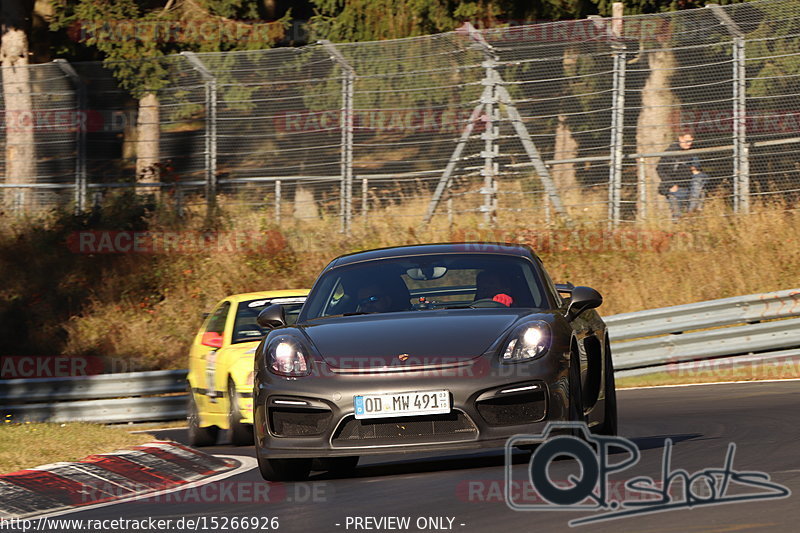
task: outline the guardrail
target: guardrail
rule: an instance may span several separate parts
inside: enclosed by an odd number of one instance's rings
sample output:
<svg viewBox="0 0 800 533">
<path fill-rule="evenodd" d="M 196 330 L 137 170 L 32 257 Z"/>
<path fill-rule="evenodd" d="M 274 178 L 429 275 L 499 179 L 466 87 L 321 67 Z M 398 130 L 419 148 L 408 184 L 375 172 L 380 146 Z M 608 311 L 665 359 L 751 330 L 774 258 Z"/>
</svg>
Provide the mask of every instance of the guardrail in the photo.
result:
<svg viewBox="0 0 800 533">
<path fill-rule="evenodd" d="M 607 317 L 615 368 L 618 375 L 635 375 L 663 370 L 668 365 L 735 356 L 748 361 L 759 358 L 764 360 L 790 356 L 800 356 L 800 342 L 800 288 L 769 293 L 744 296 L 615 315 Z M 11 415 L 12 421 L 42 421 L 55 422 L 78 421 L 114 423 L 181 419 L 186 416 L 186 370 L 174 370 L 64 378 L 47 378 L 0 380 L 0 399 L 2 416 Z"/>
<path fill-rule="evenodd" d="M 9 415 L 12 421 L 51 422 L 75 421 L 113 423 L 174 420 L 186 417 L 187 389 L 186 370 L 169 370 L 61 378 L 44 378 L 0 380 L 0 402 L 3 406 L 0 410 L 4 419 Z"/>
<path fill-rule="evenodd" d="M 800 297 L 800 288 L 767 293 L 743 296 L 615 315 L 606 318 L 616 370 L 621 371 L 632 369 L 654 368 L 668 364 L 709 359 L 718 357 L 768 353 L 789 348 L 800 347 L 800 317 Z"/>
</svg>

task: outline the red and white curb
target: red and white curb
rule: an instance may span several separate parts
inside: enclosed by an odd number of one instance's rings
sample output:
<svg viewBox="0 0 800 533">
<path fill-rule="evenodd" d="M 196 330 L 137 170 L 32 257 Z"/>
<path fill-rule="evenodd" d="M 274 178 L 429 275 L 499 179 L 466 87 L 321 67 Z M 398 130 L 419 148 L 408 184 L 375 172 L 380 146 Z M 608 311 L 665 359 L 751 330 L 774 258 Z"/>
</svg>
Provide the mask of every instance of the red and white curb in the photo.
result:
<svg viewBox="0 0 800 533">
<path fill-rule="evenodd" d="M 235 469 L 238 465 L 237 461 L 213 456 L 172 441 L 157 441 L 112 453 L 91 455 L 78 462 L 63 462 L 24 470 L 0 476 L 0 519 L 21 518 L 44 513 L 87 506 L 180 487 L 195 481 Z"/>
</svg>

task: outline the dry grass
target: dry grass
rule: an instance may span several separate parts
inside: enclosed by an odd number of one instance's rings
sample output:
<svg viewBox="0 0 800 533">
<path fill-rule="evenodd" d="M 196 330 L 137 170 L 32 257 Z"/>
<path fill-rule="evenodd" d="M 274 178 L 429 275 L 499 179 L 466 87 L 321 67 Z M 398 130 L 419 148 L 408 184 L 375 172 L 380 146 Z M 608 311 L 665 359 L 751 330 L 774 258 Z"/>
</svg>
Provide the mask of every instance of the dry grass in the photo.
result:
<svg viewBox="0 0 800 533">
<path fill-rule="evenodd" d="M 62 461 L 75 461 L 95 453 L 105 453 L 153 441 L 154 436 L 146 434 L 132 434 L 126 429 L 101 426 L 96 424 L 80 423 L 54 424 L 17 424 L 8 422 L 0 425 L 0 474 Z"/>
<path fill-rule="evenodd" d="M 126 359 L 130 369 L 184 368 L 190 340 L 201 320 L 200 314 L 229 293 L 310 286 L 322 267 L 339 254 L 383 246 L 462 240 L 527 242 L 536 249 L 555 280 L 593 286 L 606 296 L 600 313 L 610 314 L 794 287 L 798 285 L 800 257 L 800 214 L 781 205 L 760 205 L 748 217 L 732 216 L 726 207 L 710 202 L 700 217 L 687 218 L 676 225 L 661 218 L 609 233 L 599 221 L 604 215 L 590 198 L 578 229 L 565 229 L 558 221 L 532 216 L 531 212 L 500 211 L 495 230 L 482 230 L 483 216 L 462 212 L 476 203 L 475 197 L 458 196 L 453 203 L 455 214 L 452 228 L 442 211 L 427 228 L 419 225 L 428 201 L 399 190 L 390 203 L 371 210 L 368 217 L 354 216 L 351 237 L 339 233 L 339 219 L 328 213 L 312 220 L 294 220 L 287 208 L 278 227 L 268 198 L 262 209 L 248 211 L 221 203 L 222 216 L 210 224 L 199 212 L 178 223 L 166 213 L 150 213 L 137 219 L 135 208 L 118 208 L 117 219 L 109 215 L 99 224 L 83 221 L 79 224 L 51 221 L 8 229 L 0 235 L 0 271 L 9 282 L 1 291 L 6 303 L 0 305 L 0 316 L 33 317 L 41 329 L 30 329 L 29 344 L 13 349 L 17 352 L 109 355 Z M 246 244 L 233 251 L 210 248 L 184 253 L 111 254 L 90 256 L 69 252 L 63 242 L 66 234 L 87 228 L 95 229 L 145 227 L 152 231 L 213 231 L 246 236 Z M 23 338 L 16 329 L 6 338 Z M 43 303 L 30 303 L 33 292 Z M 252 236 L 263 237 L 257 245 Z"/>
</svg>

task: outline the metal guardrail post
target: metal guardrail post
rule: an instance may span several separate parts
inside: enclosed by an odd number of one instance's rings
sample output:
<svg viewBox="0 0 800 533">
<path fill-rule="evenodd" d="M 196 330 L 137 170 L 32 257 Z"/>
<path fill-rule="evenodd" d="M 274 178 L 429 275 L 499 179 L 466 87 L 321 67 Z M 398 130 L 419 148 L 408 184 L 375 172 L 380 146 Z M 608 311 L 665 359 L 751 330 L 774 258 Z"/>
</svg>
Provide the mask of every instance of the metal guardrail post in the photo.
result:
<svg viewBox="0 0 800 533">
<path fill-rule="evenodd" d="M 353 163 L 353 134 L 354 124 L 353 119 L 354 91 L 356 74 L 353 68 L 337 48 L 328 39 L 319 41 L 331 55 L 331 59 L 340 66 L 343 72 L 342 83 L 342 101 L 340 125 L 342 132 L 341 163 L 341 197 L 340 202 L 341 230 L 344 234 L 349 235 L 352 218 Z"/>
<path fill-rule="evenodd" d="M 733 83 L 733 104 L 734 168 L 734 212 L 749 214 L 750 200 L 749 159 L 749 147 L 747 143 L 746 126 L 746 59 L 744 34 L 738 25 L 720 5 L 707 3 L 706 7 L 710 9 L 732 37 Z"/>
<path fill-rule="evenodd" d="M 208 214 L 212 214 L 216 208 L 217 178 L 217 125 L 218 91 L 216 78 L 195 53 L 186 51 L 181 53 L 204 80 L 205 84 L 205 167 L 206 174 L 205 183 L 205 192 Z"/>
<path fill-rule="evenodd" d="M 76 101 L 76 117 L 77 121 L 76 136 L 75 185 L 74 191 L 75 213 L 79 214 L 86 209 L 87 193 L 87 169 L 86 165 L 87 151 L 87 123 L 88 119 L 86 89 L 79 76 L 72 66 L 64 59 L 55 59 L 54 62 L 69 79 L 75 89 Z"/>
</svg>

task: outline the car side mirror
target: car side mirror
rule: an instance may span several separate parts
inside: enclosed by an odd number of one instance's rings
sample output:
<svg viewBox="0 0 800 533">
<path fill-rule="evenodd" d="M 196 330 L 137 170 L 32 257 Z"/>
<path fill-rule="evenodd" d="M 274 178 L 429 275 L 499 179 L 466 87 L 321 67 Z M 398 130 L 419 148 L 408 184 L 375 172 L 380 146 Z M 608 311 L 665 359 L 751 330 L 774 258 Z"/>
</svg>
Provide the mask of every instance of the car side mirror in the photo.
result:
<svg viewBox="0 0 800 533">
<path fill-rule="evenodd" d="M 597 308 L 603 303 L 603 299 L 599 292 L 592 288 L 584 286 L 577 286 L 572 289 L 570 302 L 566 312 L 566 315 L 569 320 L 576 318 L 582 313 L 587 310 Z"/>
<path fill-rule="evenodd" d="M 257 317 L 257 322 L 260 327 L 271 329 L 281 327 L 286 325 L 285 313 L 284 308 L 281 304 L 274 304 L 267 307 L 260 312 Z"/>
<path fill-rule="evenodd" d="M 205 332 L 202 336 L 201 340 L 201 344 L 205 346 L 218 349 L 222 347 L 223 343 L 223 337 L 219 333 L 213 332 Z"/>
</svg>

